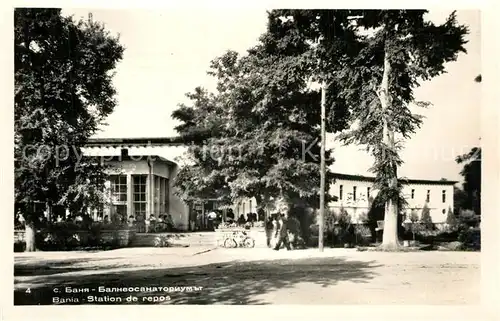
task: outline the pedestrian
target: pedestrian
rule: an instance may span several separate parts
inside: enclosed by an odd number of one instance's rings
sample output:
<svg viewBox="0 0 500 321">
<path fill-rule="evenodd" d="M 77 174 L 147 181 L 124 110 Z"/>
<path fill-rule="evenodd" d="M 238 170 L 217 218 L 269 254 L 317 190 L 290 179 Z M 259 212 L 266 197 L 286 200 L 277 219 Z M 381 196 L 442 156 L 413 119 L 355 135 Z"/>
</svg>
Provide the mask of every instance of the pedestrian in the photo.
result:
<svg viewBox="0 0 500 321">
<path fill-rule="evenodd" d="M 272 238 L 273 238 L 275 234 L 274 227 L 274 220 L 272 216 L 269 216 L 267 219 L 265 226 L 266 236 L 267 245 L 269 248 L 274 247 L 274 243 L 272 246 Z"/>
<path fill-rule="evenodd" d="M 288 231 L 286 225 L 286 219 L 284 214 L 280 214 L 279 218 L 278 219 L 278 230 L 276 234 L 277 240 L 274 250 L 278 251 L 280 248 L 282 243 L 286 248 L 287 250 L 291 250 L 291 248 L 288 235 Z"/>
<path fill-rule="evenodd" d="M 217 213 L 216 212 L 212 210 L 212 211 L 208 213 L 207 218 L 208 216 L 208 229 L 211 231 L 215 231 L 215 221 L 217 217 Z"/>
<path fill-rule="evenodd" d="M 289 209 L 288 205 L 284 199 L 278 200 L 278 208 L 279 212 L 277 224 L 277 233 L 276 231 L 277 242 L 274 250 L 278 251 L 283 243 L 287 250 L 291 250 L 288 234 L 287 223 L 287 217 Z"/>
</svg>

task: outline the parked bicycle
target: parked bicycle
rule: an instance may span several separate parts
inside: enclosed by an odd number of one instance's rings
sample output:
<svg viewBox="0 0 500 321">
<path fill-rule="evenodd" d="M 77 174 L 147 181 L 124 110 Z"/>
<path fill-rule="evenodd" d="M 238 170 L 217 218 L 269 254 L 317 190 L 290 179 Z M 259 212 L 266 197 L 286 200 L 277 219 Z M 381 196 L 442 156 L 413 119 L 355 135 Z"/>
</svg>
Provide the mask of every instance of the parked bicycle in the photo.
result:
<svg viewBox="0 0 500 321">
<path fill-rule="evenodd" d="M 238 247 L 249 248 L 253 248 L 255 245 L 255 241 L 252 237 L 248 236 L 246 232 L 242 231 L 234 231 L 230 237 L 226 237 L 224 241 L 223 246 L 226 248 L 234 248 Z"/>
</svg>

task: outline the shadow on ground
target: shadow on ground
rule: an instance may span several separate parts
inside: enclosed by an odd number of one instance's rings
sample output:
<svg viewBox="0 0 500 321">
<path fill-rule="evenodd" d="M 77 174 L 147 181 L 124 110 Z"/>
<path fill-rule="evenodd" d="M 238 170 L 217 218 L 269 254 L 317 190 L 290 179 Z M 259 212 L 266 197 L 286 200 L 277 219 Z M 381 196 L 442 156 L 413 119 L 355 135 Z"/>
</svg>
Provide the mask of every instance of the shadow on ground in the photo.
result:
<svg viewBox="0 0 500 321">
<path fill-rule="evenodd" d="M 89 304 L 87 296 L 114 297 L 120 303 L 126 303 L 124 299 L 132 295 L 138 298 L 134 304 L 152 304 L 146 298 L 151 297 L 169 296 L 171 300 L 160 302 L 164 304 L 271 304 L 260 296 L 281 289 L 291 288 L 299 283 L 310 283 L 331 288 L 341 281 L 365 283 L 377 275 L 372 270 L 379 266 L 371 262 L 352 261 L 339 257 L 334 258 L 311 258 L 295 260 L 282 260 L 246 262 L 236 261 L 192 267 L 157 269 L 146 269 L 130 271 L 116 271 L 77 277 L 58 273 L 71 270 L 71 265 L 78 262 L 69 260 L 59 266 L 56 262 L 51 262 L 46 270 L 57 273 L 48 273 L 42 269 L 35 268 L 27 263 L 23 263 L 23 268 L 16 267 L 14 276 L 19 277 L 29 269 L 33 276 L 37 275 L 36 280 L 22 282 L 34 288 L 27 294 L 25 288 L 15 290 L 14 295 L 14 305 L 40 305 L 56 304 L 53 298 L 59 294 L 53 293 L 56 287 L 61 294 L 67 286 L 81 289 L 88 288 L 91 293 L 76 293 L 59 295 L 62 298 L 76 298 L 79 302 L 64 302 L 68 304 Z M 99 293 L 97 290 L 100 285 L 109 288 L 138 287 L 183 287 L 190 286 L 203 287 L 202 291 L 184 292 Z M 101 302 L 106 305 L 114 302 Z M 90 304 L 102 304 L 95 301 Z"/>
</svg>

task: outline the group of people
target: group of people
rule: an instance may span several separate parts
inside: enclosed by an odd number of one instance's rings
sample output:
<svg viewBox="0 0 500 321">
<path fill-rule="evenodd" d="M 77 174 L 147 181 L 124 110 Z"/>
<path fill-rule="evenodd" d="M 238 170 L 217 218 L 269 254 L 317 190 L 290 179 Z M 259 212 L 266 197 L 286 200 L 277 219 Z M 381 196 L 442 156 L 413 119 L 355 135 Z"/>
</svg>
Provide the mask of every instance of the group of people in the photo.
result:
<svg viewBox="0 0 500 321">
<path fill-rule="evenodd" d="M 214 230 L 217 226 L 223 222 L 229 224 L 236 224 L 242 226 L 246 224 L 250 224 L 252 225 L 260 219 L 258 218 L 264 219 L 256 213 L 247 213 L 246 216 L 242 213 L 236 220 L 234 214 L 232 210 L 228 211 L 224 218 L 221 210 L 212 210 L 204 213 L 205 214 L 199 213 L 197 216 L 196 221 L 196 225 L 197 229 L 201 229 Z"/>
<path fill-rule="evenodd" d="M 277 251 L 284 245 L 287 250 L 292 250 L 288 234 L 287 221 L 289 208 L 287 203 L 283 200 L 280 200 L 277 205 L 277 212 L 272 214 L 268 221 L 268 224 L 266 224 L 267 234 L 267 245 Z"/>
</svg>

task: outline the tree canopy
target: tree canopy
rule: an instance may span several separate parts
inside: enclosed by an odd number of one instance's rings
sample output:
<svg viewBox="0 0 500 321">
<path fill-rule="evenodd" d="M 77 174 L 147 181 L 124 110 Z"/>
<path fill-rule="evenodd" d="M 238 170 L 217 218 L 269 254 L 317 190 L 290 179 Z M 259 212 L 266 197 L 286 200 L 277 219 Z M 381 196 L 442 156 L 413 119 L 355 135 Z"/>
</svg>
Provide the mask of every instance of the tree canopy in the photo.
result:
<svg viewBox="0 0 500 321">
<path fill-rule="evenodd" d="M 445 23 L 438 25 L 425 19 L 426 10 L 275 10 L 269 16 L 277 25 L 275 33 L 281 35 L 282 43 L 291 38 L 315 45 L 312 55 L 318 64 L 314 72 L 327 84 L 330 98 L 331 114 L 340 114 L 349 127 L 338 136 L 339 140 L 347 144 L 363 145 L 374 158 L 372 170 L 376 176 L 376 187 L 387 204 L 384 228 L 384 244 L 389 247 L 397 247 L 397 205 L 402 186 L 397 176 L 397 169 L 402 163 L 399 153 L 405 140 L 418 129 L 423 118 L 414 112 L 414 106 L 430 106 L 429 102 L 416 101 L 413 92 L 420 83 L 444 73 L 446 63 L 456 60 L 459 53 L 465 52 L 467 28 L 457 22 L 455 12 L 451 13 Z"/>
<path fill-rule="evenodd" d="M 192 100 L 192 106 L 182 105 L 173 113 L 173 117 L 181 121 L 181 125 L 176 128 L 180 134 L 192 143 L 189 153 L 192 164 L 182 169 L 175 181 L 183 198 L 218 198 L 228 202 L 240 197 L 256 197 L 259 206 L 278 196 L 283 195 L 296 204 L 300 201 L 317 207 L 319 187 L 320 92 L 309 87 L 312 66 L 304 43 L 297 42 L 279 43 L 280 36 L 267 31 L 260 39 L 258 44 L 241 57 L 237 53 L 230 51 L 212 61 L 209 73 L 217 79 L 217 93 L 209 93 L 200 87 L 186 96 Z M 330 122 L 331 131 L 340 129 L 343 124 Z M 328 164 L 334 162 L 328 153 Z M 270 22 L 268 27 L 271 31 L 274 26 Z"/>
<path fill-rule="evenodd" d="M 27 222 L 35 219 L 37 214 L 32 211 L 33 203 L 38 202 L 51 205 L 62 205 L 74 212 L 84 213 L 86 209 L 102 199 L 103 167 L 94 160 L 82 157 L 81 149 L 89 137 L 94 134 L 107 115 L 113 111 L 116 103 L 114 98 L 115 90 L 112 84 L 113 71 L 122 57 L 124 49 L 120 44 L 118 38 L 109 34 L 101 24 L 90 19 L 83 21 L 75 21 L 70 17 L 62 17 L 60 9 L 21 8 L 15 10 L 14 20 L 15 26 L 15 108 L 15 201 L 21 206 Z"/>
</svg>

